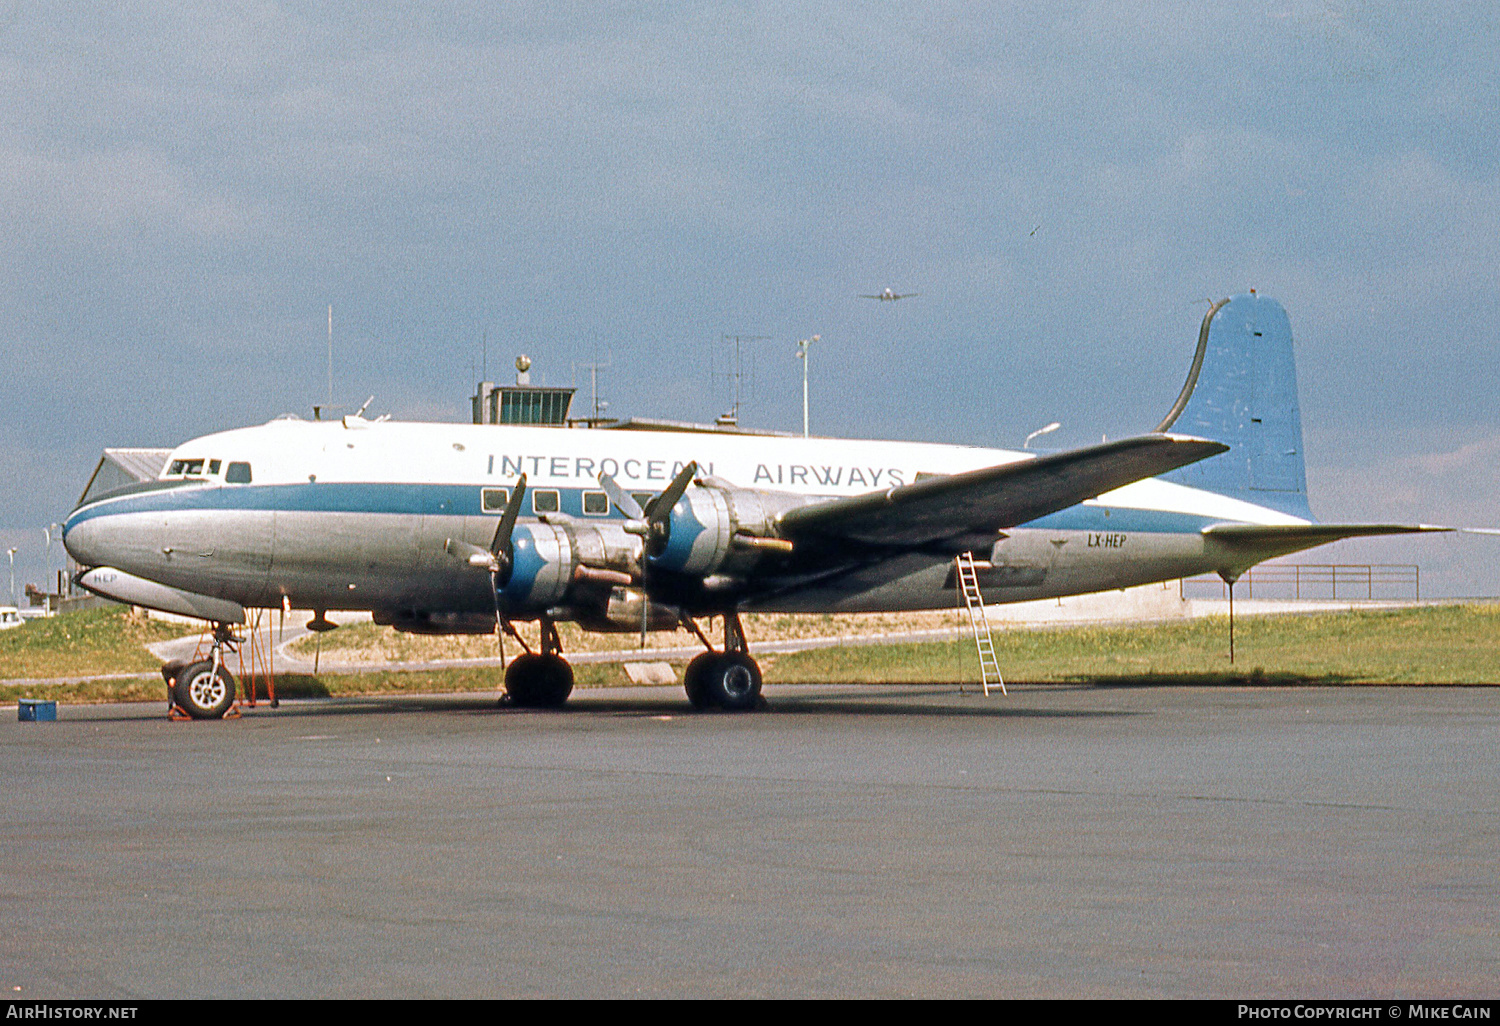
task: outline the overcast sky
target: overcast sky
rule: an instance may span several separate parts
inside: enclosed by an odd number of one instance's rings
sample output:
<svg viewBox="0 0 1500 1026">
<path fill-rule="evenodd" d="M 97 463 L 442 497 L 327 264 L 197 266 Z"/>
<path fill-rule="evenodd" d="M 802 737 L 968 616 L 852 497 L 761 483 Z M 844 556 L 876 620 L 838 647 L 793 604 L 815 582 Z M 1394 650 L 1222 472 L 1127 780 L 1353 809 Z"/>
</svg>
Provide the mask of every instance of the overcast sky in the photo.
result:
<svg viewBox="0 0 1500 1026">
<path fill-rule="evenodd" d="M 609 363 L 599 379 L 611 413 L 709 420 L 731 403 L 723 335 L 746 334 L 746 425 L 800 429 L 799 337 L 821 334 L 811 365 L 814 432 L 1011 446 L 1053 419 L 1059 447 L 1150 429 L 1181 388 L 1207 301 L 1255 287 L 1288 307 L 1297 341 L 1311 500 L 1321 518 L 1500 525 L 1500 300 L 1500 21 L 1492 4 L 1308 2 L 1144 4 L 622 3 L 52 3 L 0 0 L 0 344 L 5 360 L 0 539 L 16 547 L 19 579 L 42 579 L 42 527 L 65 516 L 104 446 L 165 445 L 325 402 L 328 304 L 334 305 L 334 400 L 402 418 L 463 420 L 484 357 L 496 379 L 525 351 L 548 384 L 588 383 L 582 364 Z M 1500 538 L 1342 544 L 1307 561 L 1420 562 L 1429 594 L 1500 594 Z M 891 304 L 856 298 L 887 286 L 921 296 Z"/>
</svg>

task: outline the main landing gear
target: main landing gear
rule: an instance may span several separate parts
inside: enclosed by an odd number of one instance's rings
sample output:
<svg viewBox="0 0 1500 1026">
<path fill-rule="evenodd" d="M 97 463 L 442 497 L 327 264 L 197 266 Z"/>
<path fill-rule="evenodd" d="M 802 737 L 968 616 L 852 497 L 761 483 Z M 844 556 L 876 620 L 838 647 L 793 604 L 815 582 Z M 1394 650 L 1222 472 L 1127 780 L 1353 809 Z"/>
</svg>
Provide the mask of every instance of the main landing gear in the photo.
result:
<svg viewBox="0 0 1500 1026">
<path fill-rule="evenodd" d="M 223 652 L 227 644 L 232 648 L 236 640 L 227 624 L 215 623 L 210 659 L 197 661 L 175 660 L 164 665 L 161 670 L 169 689 L 169 714 L 176 718 L 207 719 L 222 719 L 233 705 L 235 698 L 235 678 L 223 664 Z"/>
<path fill-rule="evenodd" d="M 526 651 L 514 659 L 505 671 L 505 689 L 512 705 L 530 708 L 559 708 L 565 703 L 573 688 L 574 678 L 572 667 L 561 655 L 561 643 L 555 624 L 544 617 L 541 621 L 541 653 Z"/>
<path fill-rule="evenodd" d="M 727 712 L 751 711 L 761 705 L 762 676 L 759 666 L 749 653 L 741 621 L 737 611 L 724 614 L 724 652 L 716 652 L 697 625 L 689 617 L 683 620 L 709 649 L 689 662 L 684 673 L 684 686 L 688 699 L 695 709 L 704 710 L 717 708 Z"/>
</svg>

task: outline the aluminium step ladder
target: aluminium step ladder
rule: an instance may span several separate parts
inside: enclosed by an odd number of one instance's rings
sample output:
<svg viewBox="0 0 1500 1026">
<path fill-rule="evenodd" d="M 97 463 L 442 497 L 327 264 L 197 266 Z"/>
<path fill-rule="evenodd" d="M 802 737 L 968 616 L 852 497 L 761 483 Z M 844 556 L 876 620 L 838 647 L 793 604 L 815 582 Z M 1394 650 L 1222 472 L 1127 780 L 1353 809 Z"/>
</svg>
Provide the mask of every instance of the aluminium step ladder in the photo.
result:
<svg viewBox="0 0 1500 1026">
<path fill-rule="evenodd" d="M 984 601 L 977 578 L 977 569 L 972 552 L 963 552 L 955 557 L 955 569 L 957 582 L 968 615 L 978 654 L 984 696 L 988 697 L 992 687 L 998 687 L 1002 695 L 1007 694 L 994 648 L 991 630 L 986 614 Z"/>
</svg>

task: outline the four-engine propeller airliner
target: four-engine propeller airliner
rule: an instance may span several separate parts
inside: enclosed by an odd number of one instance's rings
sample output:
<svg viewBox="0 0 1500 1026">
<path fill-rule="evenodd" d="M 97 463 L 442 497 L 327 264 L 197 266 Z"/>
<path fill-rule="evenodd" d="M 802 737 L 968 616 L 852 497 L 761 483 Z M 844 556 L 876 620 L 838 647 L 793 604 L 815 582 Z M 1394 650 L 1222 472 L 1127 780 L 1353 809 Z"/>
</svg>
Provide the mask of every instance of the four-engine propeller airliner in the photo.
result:
<svg viewBox="0 0 1500 1026">
<path fill-rule="evenodd" d="M 888 287 L 876 294 L 860 294 L 858 298 L 864 298 L 873 299 L 881 301 L 894 301 L 918 296 L 918 293 L 910 293 L 900 294 L 893 292 L 895 291 Z"/>
<path fill-rule="evenodd" d="M 363 610 L 399 630 L 434 633 L 514 632 L 513 621 L 540 621 L 541 650 L 516 657 L 505 670 L 505 689 L 516 705 L 554 707 L 566 701 L 573 682 L 554 624 L 569 619 L 592 631 L 692 628 L 707 648 L 685 671 L 686 694 L 695 707 L 746 711 L 760 703 L 761 678 L 740 624 L 742 611 L 853 612 L 953 607 L 956 554 L 975 553 L 982 596 L 991 604 L 1092 592 L 1211 572 L 1231 581 L 1262 560 L 1352 536 L 1441 530 L 1423 525 L 1316 523 L 1308 507 L 1290 325 L 1280 304 L 1252 293 L 1214 304 L 1206 315 L 1186 384 L 1166 417 L 1148 434 L 1048 455 L 949 445 L 682 431 L 572 430 L 520 426 L 283 419 L 194 439 L 176 448 L 159 479 L 87 499 L 66 519 L 64 544 L 83 569 L 77 582 L 100 595 L 214 622 L 214 658 L 175 670 L 174 700 L 195 718 L 221 716 L 232 704 L 234 682 L 220 664 L 220 647 L 250 608 L 309 607 L 322 627 L 328 610 Z M 723 619 L 723 645 L 716 651 L 697 621 Z"/>
</svg>

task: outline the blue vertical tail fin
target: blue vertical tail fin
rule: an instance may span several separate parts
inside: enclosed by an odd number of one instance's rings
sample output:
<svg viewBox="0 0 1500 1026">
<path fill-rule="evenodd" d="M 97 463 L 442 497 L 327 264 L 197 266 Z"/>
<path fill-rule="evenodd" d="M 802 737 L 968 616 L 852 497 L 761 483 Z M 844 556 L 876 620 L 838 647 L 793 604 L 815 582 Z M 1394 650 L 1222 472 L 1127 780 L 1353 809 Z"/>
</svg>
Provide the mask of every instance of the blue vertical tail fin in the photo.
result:
<svg viewBox="0 0 1500 1026">
<path fill-rule="evenodd" d="M 1194 360 L 1181 394 L 1156 431 L 1175 431 L 1229 444 L 1229 451 L 1163 475 L 1163 479 L 1240 499 L 1306 519 L 1313 519 L 1307 500 L 1302 434 L 1291 329 L 1285 310 L 1277 301 L 1250 293 L 1214 303 L 1204 319 Z"/>
</svg>

